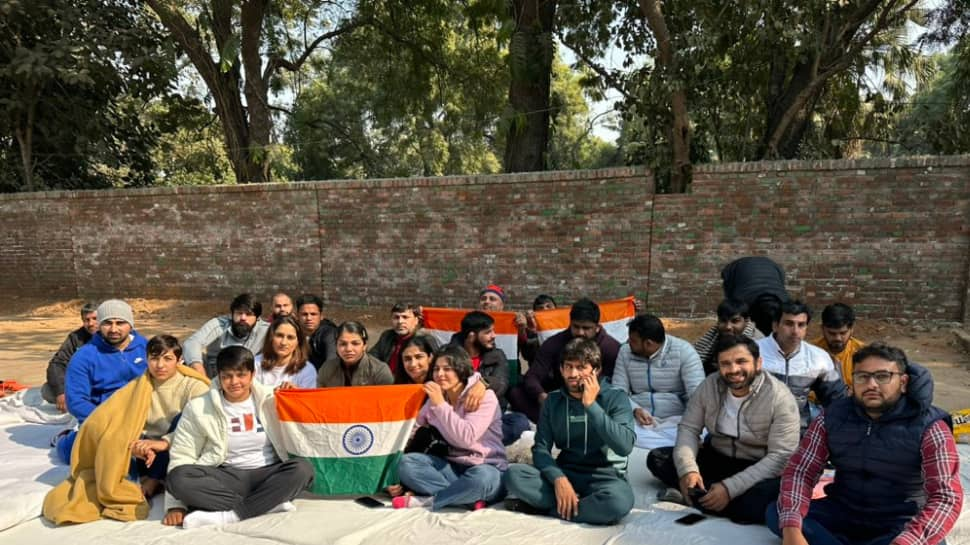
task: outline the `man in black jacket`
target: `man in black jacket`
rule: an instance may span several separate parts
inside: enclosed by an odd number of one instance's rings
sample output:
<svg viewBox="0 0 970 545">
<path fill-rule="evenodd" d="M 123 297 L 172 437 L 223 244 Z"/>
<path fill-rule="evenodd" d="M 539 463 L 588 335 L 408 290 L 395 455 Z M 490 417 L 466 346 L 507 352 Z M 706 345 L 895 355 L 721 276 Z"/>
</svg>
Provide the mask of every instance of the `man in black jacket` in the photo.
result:
<svg viewBox="0 0 970 545">
<path fill-rule="evenodd" d="M 82 322 L 82 326 L 70 333 L 49 362 L 47 370 L 47 381 L 42 387 L 41 392 L 43 399 L 56 405 L 57 409 L 62 412 L 67 412 L 64 389 L 67 366 L 72 356 L 78 349 L 89 341 L 98 329 L 97 306 L 94 302 L 86 302 L 82 307 L 80 313 Z"/>
<path fill-rule="evenodd" d="M 302 326 L 310 347 L 310 361 L 318 370 L 326 360 L 336 357 L 336 338 L 337 324 L 322 316 L 323 300 L 316 295 L 306 294 L 298 298 L 295 305 L 298 319 Z"/>
<path fill-rule="evenodd" d="M 772 323 L 780 306 L 790 298 L 785 288 L 785 276 L 781 266 L 769 258 L 762 256 L 748 256 L 733 261 L 725 266 L 721 272 L 725 299 L 734 299 L 748 304 L 751 319 L 759 331 L 766 336 L 772 334 Z"/>
</svg>

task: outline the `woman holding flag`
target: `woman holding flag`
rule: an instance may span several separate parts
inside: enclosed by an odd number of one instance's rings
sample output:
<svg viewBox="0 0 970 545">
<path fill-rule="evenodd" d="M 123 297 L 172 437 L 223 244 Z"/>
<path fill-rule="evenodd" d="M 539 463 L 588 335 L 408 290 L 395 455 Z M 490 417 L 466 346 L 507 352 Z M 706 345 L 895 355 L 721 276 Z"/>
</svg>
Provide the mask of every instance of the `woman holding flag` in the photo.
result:
<svg viewBox="0 0 970 545">
<path fill-rule="evenodd" d="M 449 445 L 448 454 L 445 458 L 423 453 L 408 453 L 403 456 L 398 467 L 402 486 L 417 494 L 394 497 L 393 504 L 394 508 L 426 507 L 436 511 L 452 505 L 463 505 L 478 509 L 498 500 L 502 493 L 501 478 L 508 465 L 502 438 L 501 410 L 495 393 L 488 389 L 476 411 L 467 411 L 463 397 L 481 378 L 474 372 L 469 354 L 461 346 L 449 345 L 437 351 L 431 364 L 430 379 L 424 386 L 428 400 L 416 419 L 419 426 L 434 426 Z"/>
</svg>

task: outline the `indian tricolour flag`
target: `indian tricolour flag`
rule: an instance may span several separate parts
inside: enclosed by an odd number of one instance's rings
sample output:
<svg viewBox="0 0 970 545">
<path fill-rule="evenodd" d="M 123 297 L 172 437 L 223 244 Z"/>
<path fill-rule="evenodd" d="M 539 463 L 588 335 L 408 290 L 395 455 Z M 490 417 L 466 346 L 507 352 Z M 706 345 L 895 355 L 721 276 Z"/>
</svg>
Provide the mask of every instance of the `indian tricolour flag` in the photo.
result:
<svg viewBox="0 0 970 545">
<path fill-rule="evenodd" d="M 518 357 L 518 329 L 515 323 L 515 313 L 503 311 L 486 311 L 495 320 L 496 342 L 496 347 L 502 349 L 509 363 L 509 385 L 515 385 L 518 381 L 519 374 Z M 422 307 L 424 330 L 434 335 L 441 345 L 447 344 L 453 335 L 461 330 L 461 319 L 472 310 L 429 307 Z"/>
<path fill-rule="evenodd" d="M 311 492 L 324 496 L 377 493 L 390 484 L 398 483 L 397 466 L 425 397 L 422 385 L 340 387 L 306 390 L 281 390 L 276 393 L 276 410 L 279 422 L 282 447 L 292 456 L 306 458 L 315 468 L 315 479 Z"/>
<path fill-rule="evenodd" d="M 602 302 L 597 302 L 601 315 L 600 322 L 607 333 L 622 344 L 626 342 L 628 338 L 627 322 L 635 316 L 635 310 L 632 297 Z M 538 336 L 541 342 L 569 327 L 569 317 L 570 307 L 562 307 L 554 309 L 534 312 L 538 328 Z"/>
</svg>

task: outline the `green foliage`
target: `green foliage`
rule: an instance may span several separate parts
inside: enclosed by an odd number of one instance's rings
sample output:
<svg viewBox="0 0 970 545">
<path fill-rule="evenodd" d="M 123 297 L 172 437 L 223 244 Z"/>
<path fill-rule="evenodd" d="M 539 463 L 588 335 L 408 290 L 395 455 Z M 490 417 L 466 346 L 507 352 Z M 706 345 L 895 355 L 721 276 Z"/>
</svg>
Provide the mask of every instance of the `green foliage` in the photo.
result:
<svg viewBox="0 0 970 545">
<path fill-rule="evenodd" d="M 153 175 L 149 151 L 157 135 L 152 128 L 142 122 L 141 109 L 146 99 L 166 93 L 174 74 L 173 54 L 156 27 L 140 9 L 140 3 L 124 0 L 0 0 L 0 88 L 8 90 L 0 99 L 0 162 L 3 166 L 0 191 L 137 186 L 151 183 Z"/>
<path fill-rule="evenodd" d="M 970 153 L 970 61 L 970 39 L 965 39 L 949 53 L 936 56 L 934 60 L 939 69 L 935 77 L 917 93 L 910 106 L 903 115 L 898 127 L 899 145 L 906 154 L 961 154 Z"/>
<path fill-rule="evenodd" d="M 691 161 L 755 161 L 773 153 L 766 145 L 783 119 L 791 124 L 780 134 L 779 155 L 807 157 L 839 157 L 878 152 L 879 146 L 865 143 L 889 139 L 894 118 L 908 99 L 913 83 L 926 80 L 932 71 L 907 31 L 911 23 L 925 23 L 927 13 L 917 7 L 903 10 L 907 3 L 869 3 L 858 1 L 769 2 L 760 0 L 729 4 L 707 0 L 666 0 L 661 7 L 670 31 L 677 70 L 671 73 L 654 69 L 655 39 L 649 31 L 637 1 L 593 1 L 560 5 L 560 23 L 564 43 L 584 59 L 597 59 L 615 47 L 625 56 L 622 71 L 598 67 L 593 77 L 595 85 L 617 87 L 623 94 L 624 127 L 620 144 L 628 161 L 654 166 L 660 179 L 670 169 L 671 90 L 685 89 L 692 132 Z M 806 92 L 805 108 L 792 107 L 797 95 Z M 881 20 L 879 9 L 894 5 Z"/>
<path fill-rule="evenodd" d="M 236 183 L 225 149 L 223 137 L 217 119 L 200 100 L 180 97 L 171 97 L 151 104 L 146 112 L 146 119 L 160 131 L 160 138 L 152 150 L 152 158 L 156 166 L 156 185 L 170 186 L 227 184 Z"/>
<path fill-rule="evenodd" d="M 313 80 L 298 97 L 285 140 L 293 147 L 295 159 L 306 179 L 355 177 L 424 176 L 498 171 L 500 167 L 491 141 L 498 111 L 502 108 L 509 78 L 502 65 L 496 28 L 483 26 L 471 32 L 464 25 L 469 24 L 459 4 L 444 2 L 416 2 L 404 8 L 389 5 L 376 25 L 340 38 L 328 57 L 314 62 Z"/>
<path fill-rule="evenodd" d="M 589 108 L 583 81 L 591 76 L 587 71 L 577 72 L 572 70 L 558 58 L 553 62 L 551 108 L 554 113 L 552 121 L 552 135 L 549 148 L 548 166 L 552 170 L 563 170 L 607 167 L 622 164 L 622 157 L 616 146 L 592 134 L 594 120 L 590 116 Z"/>
</svg>

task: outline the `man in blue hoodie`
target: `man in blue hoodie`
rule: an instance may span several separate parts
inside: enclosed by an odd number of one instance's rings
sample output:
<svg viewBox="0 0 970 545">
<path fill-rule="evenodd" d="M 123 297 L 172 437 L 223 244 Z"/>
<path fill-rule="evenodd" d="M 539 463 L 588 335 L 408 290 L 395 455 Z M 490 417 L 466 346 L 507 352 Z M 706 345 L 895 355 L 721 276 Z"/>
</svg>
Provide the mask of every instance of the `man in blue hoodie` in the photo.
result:
<svg viewBox="0 0 970 545">
<path fill-rule="evenodd" d="M 563 381 L 562 388 L 549 393 L 541 409 L 533 450 L 533 465 L 512 464 L 506 474 L 506 485 L 510 495 L 516 498 L 506 501 L 506 508 L 515 511 L 559 517 L 565 520 L 594 524 L 615 524 L 632 509 L 634 501 L 632 489 L 618 468 L 633 449 L 635 437 L 633 415 L 629 399 L 623 391 L 605 384 L 602 388 L 598 379 L 603 365 L 599 348 L 594 340 L 579 337 L 568 342 L 564 348 L 560 369 Z M 553 446 L 562 450 L 554 460 L 551 453 Z"/>
<path fill-rule="evenodd" d="M 122 300 L 110 299 L 98 306 L 97 313 L 99 326 L 96 335 L 73 355 L 68 366 L 65 382 L 65 393 L 68 412 L 76 418 L 79 427 L 97 406 L 130 381 L 144 373 L 147 367 L 146 339 L 133 330 L 134 322 L 132 308 Z M 64 463 L 69 463 L 76 432 L 71 431 L 58 438 L 56 448 L 59 459 Z"/>
</svg>

